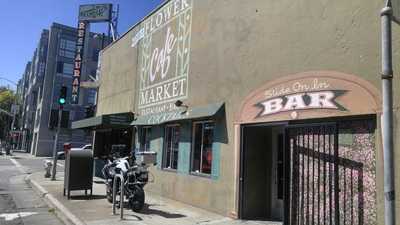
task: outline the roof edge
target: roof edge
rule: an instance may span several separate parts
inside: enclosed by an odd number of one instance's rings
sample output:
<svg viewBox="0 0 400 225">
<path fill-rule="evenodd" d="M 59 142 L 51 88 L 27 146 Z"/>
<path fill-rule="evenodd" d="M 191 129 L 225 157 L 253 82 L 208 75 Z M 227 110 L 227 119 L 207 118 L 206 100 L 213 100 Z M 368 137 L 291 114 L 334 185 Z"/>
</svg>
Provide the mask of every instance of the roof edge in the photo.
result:
<svg viewBox="0 0 400 225">
<path fill-rule="evenodd" d="M 154 9 L 140 20 L 133 25 L 119 37 L 114 41 L 112 42 L 107 46 L 103 49 L 100 51 L 104 52 L 109 48 L 111 47 L 126 35 L 132 30 L 135 28 L 144 21 L 148 18 L 165 5 L 172 0 L 164 0 L 164 2 L 163 2 Z"/>
</svg>

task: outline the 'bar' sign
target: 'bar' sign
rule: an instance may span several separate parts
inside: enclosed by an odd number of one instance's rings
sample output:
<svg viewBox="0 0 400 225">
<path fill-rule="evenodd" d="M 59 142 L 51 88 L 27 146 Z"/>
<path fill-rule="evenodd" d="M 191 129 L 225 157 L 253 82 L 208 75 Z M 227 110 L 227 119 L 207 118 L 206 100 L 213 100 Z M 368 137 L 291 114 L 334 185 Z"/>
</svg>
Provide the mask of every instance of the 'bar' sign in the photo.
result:
<svg viewBox="0 0 400 225">
<path fill-rule="evenodd" d="M 87 22 L 83 21 L 79 21 L 78 24 L 78 36 L 76 44 L 76 50 L 73 75 L 72 88 L 71 104 L 78 104 L 79 100 L 79 92 L 80 80 L 82 69 L 83 54 L 84 50 L 85 34 L 86 30 Z"/>
</svg>

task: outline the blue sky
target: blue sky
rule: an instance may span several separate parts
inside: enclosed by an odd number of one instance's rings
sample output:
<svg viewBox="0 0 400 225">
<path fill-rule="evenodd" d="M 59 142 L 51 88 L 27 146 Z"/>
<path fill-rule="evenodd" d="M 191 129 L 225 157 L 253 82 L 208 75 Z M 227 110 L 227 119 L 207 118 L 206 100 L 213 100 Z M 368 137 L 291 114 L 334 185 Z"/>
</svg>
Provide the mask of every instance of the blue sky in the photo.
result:
<svg viewBox="0 0 400 225">
<path fill-rule="evenodd" d="M 42 29 L 49 28 L 52 22 L 55 22 L 75 27 L 77 26 L 77 21 L 78 9 L 80 4 L 102 3 L 108 3 L 119 4 L 120 10 L 119 17 L 118 30 L 120 34 L 124 33 L 130 27 L 159 5 L 164 0 L 0 0 L 0 6 L 1 10 L 0 17 L 1 24 L 0 43 L 0 76 L 16 82 L 21 77 L 27 62 L 31 59 L 34 50 L 37 45 L 40 35 Z M 96 24 L 91 26 L 91 31 L 97 31 L 106 32 L 106 26 L 103 24 Z M 0 79 L 0 85 L 7 85 L 8 83 Z"/>
</svg>

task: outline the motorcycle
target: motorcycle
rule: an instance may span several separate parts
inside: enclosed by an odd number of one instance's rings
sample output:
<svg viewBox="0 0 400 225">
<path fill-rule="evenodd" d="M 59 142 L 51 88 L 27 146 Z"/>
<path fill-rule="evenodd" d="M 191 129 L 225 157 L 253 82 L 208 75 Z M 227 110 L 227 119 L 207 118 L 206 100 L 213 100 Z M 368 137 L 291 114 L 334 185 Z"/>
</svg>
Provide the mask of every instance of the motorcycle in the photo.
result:
<svg viewBox="0 0 400 225">
<path fill-rule="evenodd" d="M 116 174 L 121 174 L 124 178 L 124 196 L 128 201 L 129 208 L 136 212 L 140 211 L 143 208 L 145 200 L 145 193 L 143 189 L 146 184 L 147 184 L 149 171 L 147 165 L 143 163 L 136 163 L 136 157 L 132 154 L 131 156 L 122 158 L 110 157 L 108 158 L 106 163 L 102 170 L 103 175 L 105 179 L 107 200 L 112 204 L 113 198 L 113 186 L 114 178 Z M 116 186 L 118 190 L 117 189 L 117 194 L 120 194 L 120 181 L 118 178 Z"/>
</svg>

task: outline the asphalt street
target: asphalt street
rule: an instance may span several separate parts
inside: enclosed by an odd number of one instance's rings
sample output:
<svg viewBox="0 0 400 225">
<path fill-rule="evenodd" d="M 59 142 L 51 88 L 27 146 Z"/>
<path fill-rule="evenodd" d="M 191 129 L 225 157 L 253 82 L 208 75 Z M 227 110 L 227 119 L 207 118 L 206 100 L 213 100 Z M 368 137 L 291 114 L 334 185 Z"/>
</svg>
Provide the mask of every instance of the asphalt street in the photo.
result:
<svg viewBox="0 0 400 225">
<path fill-rule="evenodd" d="M 43 170 L 43 159 L 30 159 L 16 156 L 10 157 L 11 156 L 0 155 L 0 225 L 59 225 L 63 224 L 56 216 L 53 212 L 53 209 L 49 208 L 40 196 L 39 197 L 33 189 L 25 182 L 24 178 L 31 172 Z M 19 166 L 23 163 L 23 167 Z"/>
</svg>

